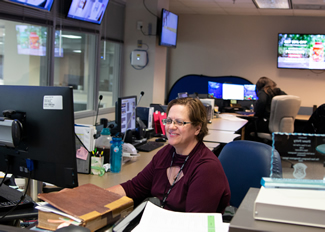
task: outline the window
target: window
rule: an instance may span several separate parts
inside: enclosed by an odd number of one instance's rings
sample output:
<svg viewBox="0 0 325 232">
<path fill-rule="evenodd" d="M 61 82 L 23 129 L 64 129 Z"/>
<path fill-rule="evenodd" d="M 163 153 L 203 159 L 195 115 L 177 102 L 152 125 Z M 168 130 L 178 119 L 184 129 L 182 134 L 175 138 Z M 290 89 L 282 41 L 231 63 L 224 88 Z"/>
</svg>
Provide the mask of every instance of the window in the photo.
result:
<svg viewBox="0 0 325 232">
<path fill-rule="evenodd" d="M 103 96 L 101 103 L 101 108 L 114 107 L 117 99 L 118 89 L 118 81 L 120 73 L 120 66 L 121 48 L 121 44 L 119 43 L 103 40 L 101 42 L 100 55 L 101 53 L 99 65 L 100 63 L 99 72 L 100 73 L 99 80 L 99 94 Z"/>
<path fill-rule="evenodd" d="M 48 85 L 48 56 L 49 52 L 47 49 L 47 45 L 50 35 L 48 28 L 29 24 L 3 20 L 0 20 L 0 84 L 9 85 Z"/>
<path fill-rule="evenodd" d="M 90 110 L 94 109 L 94 100 L 93 96 L 97 96 L 94 92 L 96 84 L 95 78 L 96 72 L 96 45 L 97 35 L 63 30 L 55 31 L 55 40 L 54 75 L 54 86 L 72 86 L 74 90 L 74 108 L 75 112 L 78 111 Z"/>
</svg>

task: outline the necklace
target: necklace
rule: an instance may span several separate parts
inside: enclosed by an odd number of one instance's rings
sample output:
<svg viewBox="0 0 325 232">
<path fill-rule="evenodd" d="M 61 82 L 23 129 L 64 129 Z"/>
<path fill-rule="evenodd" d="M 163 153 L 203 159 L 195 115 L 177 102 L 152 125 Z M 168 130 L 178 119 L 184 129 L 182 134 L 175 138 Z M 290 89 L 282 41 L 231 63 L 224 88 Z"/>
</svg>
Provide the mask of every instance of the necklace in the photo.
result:
<svg viewBox="0 0 325 232">
<path fill-rule="evenodd" d="M 178 177 L 179 176 L 187 161 L 189 157 L 189 155 L 188 155 L 185 160 L 180 169 L 178 173 L 174 179 L 174 180 L 171 186 L 167 192 L 165 194 L 163 200 L 161 204 L 162 209 L 163 208 L 166 202 L 167 197 L 168 197 L 170 192 L 174 186 Z M 174 159 L 175 153 L 174 151 L 171 162 L 170 167 L 171 169 Z"/>
</svg>

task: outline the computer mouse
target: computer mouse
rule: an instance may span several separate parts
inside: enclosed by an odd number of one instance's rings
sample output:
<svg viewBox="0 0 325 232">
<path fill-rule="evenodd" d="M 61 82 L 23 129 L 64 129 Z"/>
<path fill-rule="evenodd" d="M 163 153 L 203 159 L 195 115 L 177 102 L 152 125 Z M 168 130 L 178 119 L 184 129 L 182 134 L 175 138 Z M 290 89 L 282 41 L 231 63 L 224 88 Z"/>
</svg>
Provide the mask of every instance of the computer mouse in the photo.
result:
<svg viewBox="0 0 325 232">
<path fill-rule="evenodd" d="M 166 142 L 167 140 L 167 138 L 163 137 L 159 138 L 158 138 L 154 141 L 159 142 Z"/>
<path fill-rule="evenodd" d="M 55 232 L 91 232 L 91 230 L 85 227 L 80 226 L 68 225 L 70 226 L 63 227 L 59 229 L 55 230 Z"/>
</svg>

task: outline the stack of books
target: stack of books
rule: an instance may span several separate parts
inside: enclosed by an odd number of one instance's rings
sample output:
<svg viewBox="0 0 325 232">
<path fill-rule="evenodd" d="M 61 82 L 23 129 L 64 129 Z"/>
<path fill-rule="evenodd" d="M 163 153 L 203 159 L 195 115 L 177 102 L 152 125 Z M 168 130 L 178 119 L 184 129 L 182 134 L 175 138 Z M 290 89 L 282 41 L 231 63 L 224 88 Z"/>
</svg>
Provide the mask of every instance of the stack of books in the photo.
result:
<svg viewBox="0 0 325 232">
<path fill-rule="evenodd" d="M 38 198 L 49 204 L 44 205 L 40 205 L 36 207 L 39 210 L 38 215 L 38 227 L 44 229 L 51 230 L 55 230 L 61 227 L 69 225 L 69 224 L 82 226 L 94 231 L 106 226 L 114 223 L 128 214 L 133 210 L 133 200 L 130 198 L 116 194 L 92 184 L 87 184 L 71 189 L 64 189 L 58 192 L 44 193 L 39 194 Z"/>
</svg>

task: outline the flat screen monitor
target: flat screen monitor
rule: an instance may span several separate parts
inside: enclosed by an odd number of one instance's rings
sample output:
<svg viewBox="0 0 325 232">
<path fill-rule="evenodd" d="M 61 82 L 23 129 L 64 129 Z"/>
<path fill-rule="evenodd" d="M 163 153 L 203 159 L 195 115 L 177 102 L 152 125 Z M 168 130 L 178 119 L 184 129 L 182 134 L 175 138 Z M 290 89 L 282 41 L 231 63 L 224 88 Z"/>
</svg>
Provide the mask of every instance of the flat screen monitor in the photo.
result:
<svg viewBox="0 0 325 232">
<path fill-rule="evenodd" d="M 233 84 L 223 83 L 222 88 L 222 99 L 227 100 L 243 100 L 244 98 L 244 86 L 240 84 Z"/>
<path fill-rule="evenodd" d="M 177 44 L 178 23 L 178 15 L 175 14 L 163 8 L 161 12 L 161 22 L 160 26 L 159 45 L 162 46 L 173 47 L 175 48 Z"/>
<path fill-rule="evenodd" d="M 101 24 L 102 20 L 108 4 L 109 0 L 72 0 L 72 2 L 69 9 L 67 17 L 79 20 L 93 23 L 97 24 Z"/>
<path fill-rule="evenodd" d="M 129 96 L 125 97 L 122 97 L 118 98 L 116 112 L 117 112 L 116 117 L 116 121 L 118 129 L 119 132 L 124 133 L 128 130 L 135 130 L 136 128 L 136 113 L 134 112 L 137 104 L 137 97 L 135 96 Z"/>
<path fill-rule="evenodd" d="M 40 26 L 20 25 L 16 25 L 17 47 L 17 53 L 20 55 L 44 56 L 46 56 L 46 51 L 47 37 L 48 31 L 43 29 L 45 28 Z M 61 47 L 59 43 L 60 37 L 60 32 L 56 30 L 55 35 L 55 49 L 54 56 L 57 57 L 63 57 L 63 50 L 62 45 Z"/>
<path fill-rule="evenodd" d="M 70 188 L 78 186 L 74 122 L 73 93 L 73 89 L 69 87 L 29 86 L 10 86 L 2 85 L 0 88 L 0 99 L 6 99 L 0 101 L 0 112 L 1 116 L 0 125 L 0 170 L 17 176 L 26 177 L 36 180 L 50 183 L 63 188 Z"/>
<path fill-rule="evenodd" d="M 188 97 L 188 93 L 186 92 L 180 92 L 182 93 L 178 93 L 178 98 L 184 98 Z"/>
<path fill-rule="evenodd" d="M 213 98 L 222 99 L 222 83 L 216 82 L 208 81 L 208 96 L 209 98 Z"/>
<path fill-rule="evenodd" d="M 324 51 L 325 34 L 296 34 L 278 33 L 278 45 L 277 66 L 278 68 L 295 69 L 304 69 L 321 70 L 325 70 Z"/>
<path fill-rule="evenodd" d="M 244 84 L 244 100 L 257 100 L 258 98 L 256 94 L 255 88 L 256 90 L 256 85 L 252 84 Z"/>
<path fill-rule="evenodd" d="M 54 0 L 5 0 L 5 1 L 17 4 L 22 5 L 33 8 L 41 10 L 50 11 L 53 4 Z"/>
</svg>

